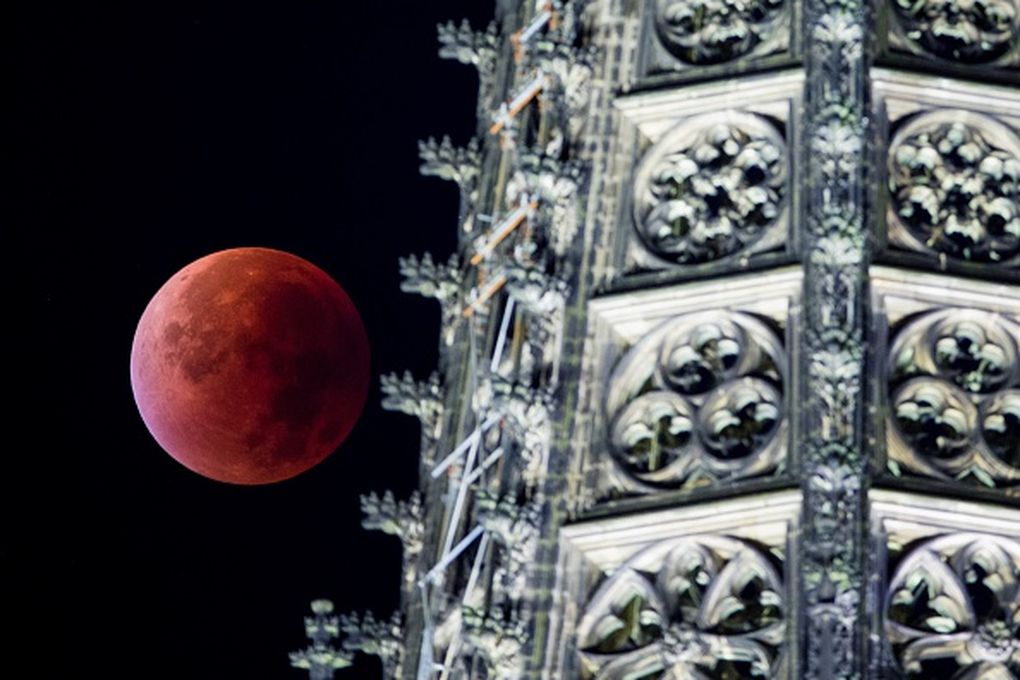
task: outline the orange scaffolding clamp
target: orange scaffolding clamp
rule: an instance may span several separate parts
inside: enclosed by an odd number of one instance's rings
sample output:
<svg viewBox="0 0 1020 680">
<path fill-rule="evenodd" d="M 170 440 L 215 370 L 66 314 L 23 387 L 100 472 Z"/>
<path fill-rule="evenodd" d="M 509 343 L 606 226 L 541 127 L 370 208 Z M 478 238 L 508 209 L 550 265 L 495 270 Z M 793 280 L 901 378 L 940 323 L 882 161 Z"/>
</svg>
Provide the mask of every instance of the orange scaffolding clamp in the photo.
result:
<svg viewBox="0 0 1020 680">
<path fill-rule="evenodd" d="M 493 231 L 490 238 L 477 251 L 470 260 L 470 265 L 477 265 L 485 258 L 515 229 L 537 208 L 538 200 L 533 200 L 526 202 L 522 200 L 521 204 L 502 221 Z"/>
<path fill-rule="evenodd" d="M 491 134 L 496 134 L 513 119 L 513 117 L 541 92 L 545 83 L 545 76 L 540 68 L 534 77 L 511 101 L 502 103 L 489 130 Z"/>
<path fill-rule="evenodd" d="M 505 274 L 500 273 L 488 281 L 481 290 L 476 293 L 470 304 L 463 309 L 462 314 L 463 318 L 469 318 L 477 311 L 508 282 Z"/>
<path fill-rule="evenodd" d="M 532 20 L 526 27 L 517 31 L 510 36 L 515 61 L 520 62 L 523 55 L 523 47 L 533 36 L 547 24 L 549 24 L 551 28 L 555 28 L 557 23 L 557 14 L 553 8 L 553 4 L 550 0 L 543 8 Z"/>
</svg>

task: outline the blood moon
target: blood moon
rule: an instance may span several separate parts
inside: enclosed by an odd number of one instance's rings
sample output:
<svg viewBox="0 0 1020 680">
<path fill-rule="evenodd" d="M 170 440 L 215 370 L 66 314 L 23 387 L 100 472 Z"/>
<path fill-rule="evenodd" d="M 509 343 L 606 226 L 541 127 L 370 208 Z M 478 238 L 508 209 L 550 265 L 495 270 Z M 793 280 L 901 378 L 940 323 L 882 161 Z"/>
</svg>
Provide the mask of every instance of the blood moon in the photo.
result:
<svg viewBox="0 0 1020 680">
<path fill-rule="evenodd" d="M 177 461 L 207 478 L 238 484 L 265 484 L 293 477 L 323 460 L 346 438 L 363 410 L 369 379 L 369 345 L 363 324 L 351 299 L 331 277 L 302 258 L 280 251 L 261 248 L 237 248 L 208 255 L 179 270 L 154 296 L 139 321 L 131 352 L 131 384 L 144 423 L 159 444 Z"/>
</svg>

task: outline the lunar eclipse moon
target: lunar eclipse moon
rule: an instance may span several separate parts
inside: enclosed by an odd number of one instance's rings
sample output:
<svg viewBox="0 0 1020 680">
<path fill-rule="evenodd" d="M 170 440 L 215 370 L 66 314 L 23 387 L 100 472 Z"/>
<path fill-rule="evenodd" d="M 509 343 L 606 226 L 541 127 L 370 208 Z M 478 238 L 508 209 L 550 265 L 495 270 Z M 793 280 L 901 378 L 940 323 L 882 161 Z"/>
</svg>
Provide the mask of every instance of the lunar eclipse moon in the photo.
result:
<svg viewBox="0 0 1020 680">
<path fill-rule="evenodd" d="M 350 298 L 329 275 L 300 257 L 268 248 L 237 248 L 208 255 L 179 270 L 152 298 L 139 322 L 132 346 L 130 365 L 132 390 L 144 423 L 161 447 L 180 463 L 199 474 L 218 481 L 247 485 L 272 483 L 296 476 L 328 457 L 350 433 L 364 406 L 369 380 L 369 343 L 360 317 Z"/>
</svg>

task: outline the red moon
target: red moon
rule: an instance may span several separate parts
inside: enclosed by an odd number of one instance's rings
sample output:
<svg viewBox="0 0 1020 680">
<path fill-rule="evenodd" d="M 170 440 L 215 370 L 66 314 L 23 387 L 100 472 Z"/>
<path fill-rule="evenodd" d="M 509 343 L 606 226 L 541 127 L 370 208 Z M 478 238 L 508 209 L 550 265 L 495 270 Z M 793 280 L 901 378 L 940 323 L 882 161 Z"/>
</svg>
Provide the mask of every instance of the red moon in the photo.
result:
<svg viewBox="0 0 1020 680">
<path fill-rule="evenodd" d="M 237 248 L 205 256 L 180 270 L 152 297 L 139 322 L 131 351 L 131 384 L 144 423 L 161 447 L 187 468 L 213 480 L 246 485 L 271 483 L 298 475 L 326 458 L 348 436 L 364 406 L 369 380 L 369 343 L 360 317 L 350 298 L 330 276 L 304 259 L 279 251 L 261 248 Z"/>
</svg>

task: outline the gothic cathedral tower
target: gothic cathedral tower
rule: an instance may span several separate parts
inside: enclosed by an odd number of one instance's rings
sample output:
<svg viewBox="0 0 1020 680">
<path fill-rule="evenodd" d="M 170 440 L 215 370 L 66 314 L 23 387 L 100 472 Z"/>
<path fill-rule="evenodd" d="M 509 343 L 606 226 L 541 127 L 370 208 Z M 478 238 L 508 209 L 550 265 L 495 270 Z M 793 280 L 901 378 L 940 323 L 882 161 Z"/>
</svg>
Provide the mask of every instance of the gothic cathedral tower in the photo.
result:
<svg viewBox="0 0 1020 680">
<path fill-rule="evenodd" d="M 404 544 L 403 611 L 390 621 L 329 616 L 323 603 L 308 624 L 316 642 L 294 662 L 326 679 L 358 650 L 381 656 L 387 676 L 404 680 L 848 678 L 1020 679 L 1020 3 L 1007 0 L 499 0 L 494 23 L 482 31 L 453 23 L 439 28 L 440 54 L 479 70 L 478 135 L 460 147 L 447 140 L 421 143 L 422 172 L 458 183 L 461 193 L 459 252 L 402 260 L 403 289 L 437 299 L 442 313 L 441 366 L 430 380 L 384 377 L 385 406 L 421 419 L 421 493 L 408 501 L 364 497 L 365 525 L 398 535 Z"/>
</svg>

